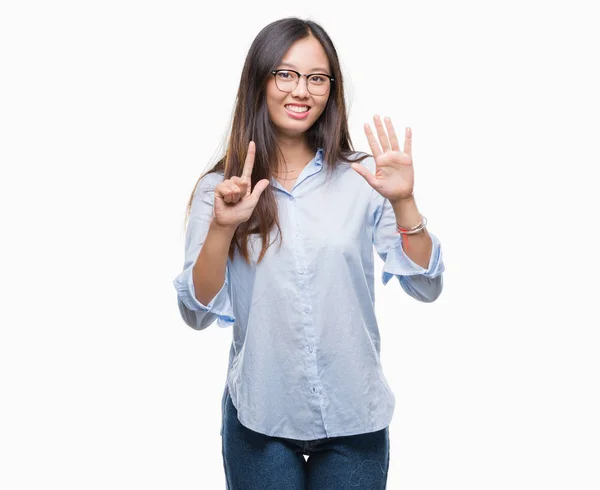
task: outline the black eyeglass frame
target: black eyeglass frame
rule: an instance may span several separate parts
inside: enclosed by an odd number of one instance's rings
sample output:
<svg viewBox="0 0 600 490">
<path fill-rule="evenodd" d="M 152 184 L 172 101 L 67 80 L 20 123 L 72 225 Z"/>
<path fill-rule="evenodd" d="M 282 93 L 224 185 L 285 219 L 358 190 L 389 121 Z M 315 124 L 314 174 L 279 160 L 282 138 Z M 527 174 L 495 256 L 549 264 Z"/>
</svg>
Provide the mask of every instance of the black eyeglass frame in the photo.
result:
<svg viewBox="0 0 600 490">
<path fill-rule="evenodd" d="M 329 79 L 331 83 L 335 82 L 335 78 L 331 77 L 329 74 L 323 73 L 318 73 L 302 74 L 296 70 L 288 69 L 280 69 L 276 70 L 273 70 L 271 73 L 275 78 L 278 72 L 291 72 L 295 73 L 298 77 L 298 81 L 296 85 L 293 90 L 286 93 L 292 92 L 298 85 L 299 81 L 302 76 L 306 77 L 307 83 L 307 89 L 312 95 L 312 93 L 309 89 L 308 78 L 312 76 L 317 75 L 323 76 Z M 287 92 L 280 89 L 276 83 L 277 88 L 283 92 Z"/>
</svg>

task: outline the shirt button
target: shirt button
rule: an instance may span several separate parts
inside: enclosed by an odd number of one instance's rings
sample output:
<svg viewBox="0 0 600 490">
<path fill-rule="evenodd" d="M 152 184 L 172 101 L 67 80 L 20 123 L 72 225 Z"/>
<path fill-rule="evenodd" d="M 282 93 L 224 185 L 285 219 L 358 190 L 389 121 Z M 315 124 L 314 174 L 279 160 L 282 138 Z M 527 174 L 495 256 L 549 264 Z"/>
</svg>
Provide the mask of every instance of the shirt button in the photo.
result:
<svg viewBox="0 0 600 490">
<path fill-rule="evenodd" d="M 317 391 L 316 387 L 312 387 L 312 392 L 314 393 L 318 392 Z"/>
<path fill-rule="evenodd" d="M 304 311 L 307 315 L 310 311 L 311 310 L 307 307 L 306 308 L 305 306 Z"/>
<path fill-rule="evenodd" d="M 303 275 L 305 272 L 305 270 L 304 269 L 300 269 L 299 272 L 299 273 Z"/>
<path fill-rule="evenodd" d="M 294 199 L 294 197 L 290 195 L 289 198 L 290 201 L 293 201 Z"/>
<path fill-rule="evenodd" d="M 295 234 L 296 237 L 300 237 L 300 232 L 296 231 Z"/>
<path fill-rule="evenodd" d="M 314 347 L 310 346 L 309 345 L 308 350 L 311 354 L 313 352 L 313 348 Z"/>
</svg>

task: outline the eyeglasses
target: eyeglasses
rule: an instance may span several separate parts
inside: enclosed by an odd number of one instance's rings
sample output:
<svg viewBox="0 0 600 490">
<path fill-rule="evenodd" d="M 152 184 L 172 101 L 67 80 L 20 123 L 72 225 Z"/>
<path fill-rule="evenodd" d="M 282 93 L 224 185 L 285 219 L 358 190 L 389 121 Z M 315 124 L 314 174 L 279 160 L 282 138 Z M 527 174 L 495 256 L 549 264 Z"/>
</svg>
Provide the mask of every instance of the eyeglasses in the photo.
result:
<svg viewBox="0 0 600 490">
<path fill-rule="evenodd" d="M 302 74 L 294 70 L 275 70 L 270 73 L 275 77 L 276 86 L 279 90 L 285 92 L 292 92 L 298 85 L 300 77 L 305 76 L 307 81 L 307 91 L 314 95 L 323 95 L 327 93 L 331 85 L 335 80 L 327 74 L 320 73 L 306 74 Z"/>
</svg>

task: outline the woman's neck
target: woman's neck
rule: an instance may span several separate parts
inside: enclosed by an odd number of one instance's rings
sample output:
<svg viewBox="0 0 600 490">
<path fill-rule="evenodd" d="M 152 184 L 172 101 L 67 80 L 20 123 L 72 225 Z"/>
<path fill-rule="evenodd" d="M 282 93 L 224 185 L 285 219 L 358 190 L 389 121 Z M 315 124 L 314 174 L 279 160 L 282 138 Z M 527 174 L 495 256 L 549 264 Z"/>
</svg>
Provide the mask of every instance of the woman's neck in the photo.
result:
<svg viewBox="0 0 600 490">
<path fill-rule="evenodd" d="M 298 174 L 314 156 L 314 152 L 308 145 L 305 138 L 301 139 L 279 138 L 277 142 L 281 152 L 277 172 L 282 173 L 290 173 L 294 175 Z"/>
</svg>

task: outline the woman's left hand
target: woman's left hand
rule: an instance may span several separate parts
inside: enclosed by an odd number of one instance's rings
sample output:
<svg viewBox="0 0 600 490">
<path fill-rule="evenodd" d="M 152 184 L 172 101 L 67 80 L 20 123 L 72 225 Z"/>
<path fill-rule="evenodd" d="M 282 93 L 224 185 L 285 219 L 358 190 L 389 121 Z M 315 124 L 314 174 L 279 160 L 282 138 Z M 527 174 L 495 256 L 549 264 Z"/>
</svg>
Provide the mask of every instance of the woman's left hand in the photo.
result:
<svg viewBox="0 0 600 490">
<path fill-rule="evenodd" d="M 375 175 L 371 173 L 365 166 L 354 162 L 351 167 L 358 173 L 378 192 L 392 203 L 413 196 L 414 178 L 412 155 L 412 133 L 410 128 L 406 127 L 404 146 L 404 151 L 400 150 L 399 143 L 390 118 L 386 117 L 385 122 L 389 138 L 385 131 L 379 116 L 375 116 L 374 121 L 381 147 L 377 141 L 369 124 L 365 123 L 364 128 L 376 165 Z"/>
</svg>

